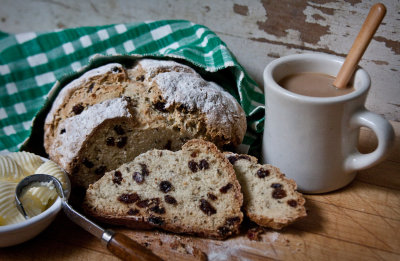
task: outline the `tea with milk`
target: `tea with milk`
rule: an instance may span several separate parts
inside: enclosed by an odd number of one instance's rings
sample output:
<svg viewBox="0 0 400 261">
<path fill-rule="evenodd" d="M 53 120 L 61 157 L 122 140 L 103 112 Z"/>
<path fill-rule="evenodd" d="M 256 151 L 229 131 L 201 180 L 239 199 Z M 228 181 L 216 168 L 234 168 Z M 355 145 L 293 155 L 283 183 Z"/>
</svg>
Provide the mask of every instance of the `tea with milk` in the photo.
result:
<svg viewBox="0 0 400 261">
<path fill-rule="evenodd" d="M 328 74 L 309 72 L 304 72 L 302 73 L 298 73 L 286 76 L 278 82 L 279 85 L 288 90 L 294 93 L 307 96 L 316 97 L 332 97 L 344 95 L 354 91 L 354 89 L 351 85 L 340 89 L 333 86 L 333 82 L 336 78 Z"/>
</svg>

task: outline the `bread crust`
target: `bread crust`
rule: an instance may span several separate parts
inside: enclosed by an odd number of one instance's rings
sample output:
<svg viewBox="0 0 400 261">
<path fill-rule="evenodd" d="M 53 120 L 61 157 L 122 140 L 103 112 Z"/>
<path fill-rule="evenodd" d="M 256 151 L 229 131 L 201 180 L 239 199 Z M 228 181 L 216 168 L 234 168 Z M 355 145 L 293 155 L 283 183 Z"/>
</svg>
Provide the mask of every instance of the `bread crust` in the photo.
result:
<svg viewBox="0 0 400 261">
<path fill-rule="evenodd" d="M 220 87 L 213 83 L 204 81 L 192 68 L 172 61 L 159 61 L 147 59 L 140 60 L 129 68 L 117 63 L 109 64 L 89 71 L 63 88 L 57 97 L 45 121 L 44 145 L 49 157 L 65 169 L 70 175 L 72 180 L 78 180 L 77 185 L 85 187 L 94 182 L 93 178 L 86 180 L 74 175 L 91 176 L 96 176 L 93 172 L 105 162 L 112 162 L 105 166 L 107 171 L 114 169 L 121 164 L 131 160 L 141 153 L 153 148 L 160 149 L 166 148 L 170 142 L 170 149 L 177 150 L 189 139 L 203 139 L 213 142 L 220 148 L 226 145 L 239 145 L 242 141 L 247 127 L 245 114 L 237 101 L 229 94 Z M 108 137 L 101 137 L 97 135 L 104 126 L 103 121 L 113 121 L 115 126 L 120 125 L 125 129 L 124 122 L 129 121 L 128 131 L 125 130 L 129 146 L 123 148 L 120 152 L 129 155 L 121 161 L 100 159 L 86 151 L 93 150 L 106 154 L 110 147 L 100 145 L 92 149 L 85 147 L 89 144 L 103 144 Z M 113 115 L 104 113 L 109 109 L 98 110 L 94 109 L 97 105 L 124 99 L 127 103 L 124 108 L 125 112 L 121 111 Z M 63 141 L 71 135 L 75 135 L 73 140 L 81 140 L 75 145 L 81 148 L 70 149 Z M 147 131 L 151 133 L 159 131 L 161 137 L 137 137 L 137 133 Z M 102 118 L 93 125 L 89 117 L 83 121 L 81 115 L 85 113 Z M 141 149 L 131 145 L 149 139 L 153 140 Z M 94 164 L 93 169 L 86 169 L 82 161 L 86 159 Z M 75 131 L 65 133 L 66 125 L 75 127 Z M 75 171 L 78 165 L 80 171 Z M 169 142 L 168 137 L 172 137 Z M 84 132 L 80 131 L 86 128 Z"/>
</svg>

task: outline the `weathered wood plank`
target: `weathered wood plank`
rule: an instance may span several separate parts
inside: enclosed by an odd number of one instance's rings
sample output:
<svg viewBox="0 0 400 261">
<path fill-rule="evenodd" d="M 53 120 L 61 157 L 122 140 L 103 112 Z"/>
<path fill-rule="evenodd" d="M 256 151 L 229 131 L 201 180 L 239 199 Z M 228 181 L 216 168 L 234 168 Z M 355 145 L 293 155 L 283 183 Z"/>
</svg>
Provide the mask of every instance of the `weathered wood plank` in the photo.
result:
<svg viewBox="0 0 400 261">
<path fill-rule="evenodd" d="M 308 195 L 306 199 L 314 200 L 321 203 L 330 204 L 339 207 L 351 210 L 358 211 L 384 218 L 392 219 L 400 221 L 400 201 L 399 190 L 389 189 L 383 187 L 360 182 L 356 180 L 347 187 L 335 192 L 323 195 Z"/>
<path fill-rule="evenodd" d="M 244 235 L 224 241 L 220 241 L 175 235 L 163 232 L 145 231 L 136 231 L 125 229 L 115 229 L 146 245 L 159 255 L 171 258 L 179 256 L 183 259 L 199 260 L 189 253 L 194 249 L 207 254 L 209 260 L 243 260 L 247 258 L 254 260 L 278 259 L 293 260 L 339 260 L 374 260 L 378 259 L 395 260 L 399 258 L 398 247 L 398 237 L 391 235 L 397 233 L 399 222 L 388 221 L 394 230 L 382 238 L 383 233 L 379 232 L 382 222 L 378 222 L 374 219 L 369 220 L 367 224 L 375 224 L 366 231 L 359 224 L 368 219 L 362 212 L 357 222 L 350 219 L 358 216 L 353 211 L 311 200 L 312 204 L 308 206 L 310 210 L 310 216 L 293 226 L 280 231 L 267 230 L 261 237 L 261 241 L 251 241 Z M 100 243 L 89 234 L 67 220 L 62 214 L 53 225 L 40 236 L 27 243 L 12 248 L 0 249 L 2 260 L 38 260 L 44 257 L 59 260 L 94 260 L 98 258 L 110 260 L 115 260 Z M 389 243 L 390 239 L 395 240 Z M 29 253 L 29 257 L 25 253 Z"/>
<path fill-rule="evenodd" d="M 62 231 L 66 234 L 59 234 L 57 237 L 47 238 L 41 235 L 32 240 L 20 245 L 4 249 L 0 249 L 1 260 L 67 260 L 74 260 L 78 261 L 95 260 L 120 260 L 107 252 L 101 252 L 86 248 L 78 244 L 73 244 L 64 242 L 64 238 L 71 238 L 75 237 L 80 238 L 80 234 L 68 233 L 68 231 Z M 99 248 L 101 246 L 98 241 Z"/>
<path fill-rule="evenodd" d="M 294 227 L 310 233 L 321 235 L 356 244 L 400 254 L 400 250 L 398 247 L 400 244 L 400 239 L 397 234 L 400 229 L 400 220 L 364 213 L 363 208 L 368 207 L 364 204 L 359 206 L 357 210 L 341 207 L 328 199 L 323 199 L 329 203 L 324 203 L 320 201 L 313 200 L 312 197 L 307 197 L 308 201 L 307 208 L 309 215 L 306 219 L 299 221 Z"/>
<path fill-rule="evenodd" d="M 159 1 L 155 0 L 141 1 L 111 1 L 103 0 L 94 2 L 73 0 L 68 1 L 38 0 L 34 1 L 12 0 L 3 0 L 0 12 L 0 30 L 9 32 L 38 31 L 60 28 L 164 19 L 184 19 L 208 26 L 222 38 L 244 66 L 262 87 L 262 72 L 266 64 L 278 57 L 298 52 L 322 52 L 345 56 L 355 38 L 370 8 L 376 2 L 371 0 L 329 0 L 315 1 L 301 0 L 293 1 L 289 0 L 273 1 L 263 0 L 213 1 L 179 0 Z M 367 107 L 391 120 L 400 121 L 400 40 L 398 36 L 400 32 L 398 16 L 400 8 L 400 1 L 381 0 L 387 7 L 387 14 L 360 63 L 370 73 L 373 83 L 367 102 Z"/>
</svg>

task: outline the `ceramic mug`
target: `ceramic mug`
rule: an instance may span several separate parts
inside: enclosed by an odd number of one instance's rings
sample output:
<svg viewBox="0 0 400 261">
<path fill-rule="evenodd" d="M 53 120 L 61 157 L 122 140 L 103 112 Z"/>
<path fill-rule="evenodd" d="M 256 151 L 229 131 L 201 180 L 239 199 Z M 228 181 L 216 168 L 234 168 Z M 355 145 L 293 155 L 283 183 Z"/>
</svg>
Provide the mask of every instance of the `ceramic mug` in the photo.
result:
<svg viewBox="0 0 400 261">
<path fill-rule="evenodd" d="M 355 90 L 345 95 L 333 97 L 313 97 L 301 95 L 291 92 L 279 86 L 277 82 L 286 76 L 303 72 L 315 72 L 336 76 L 345 59 L 331 55 L 323 54 L 296 54 L 277 59 L 268 64 L 263 73 L 264 82 L 266 113 L 262 148 L 263 162 L 278 166 L 286 176 L 295 180 L 299 190 L 305 193 L 322 193 L 332 191 L 344 187 L 354 179 L 357 171 L 368 168 L 382 161 L 394 145 L 394 130 L 388 121 L 382 117 L 365 109 L 364 105 L 370 85 L 370 78 L 367 72 L 361 68 L 357 69 L 352 80 L 351 80 Z M 378 146 L 373 152 L 366 154 L 359 153 L 357 149 L 360 126 L 368 127 L 374 131 L 378 140 Z"/>
</svg>

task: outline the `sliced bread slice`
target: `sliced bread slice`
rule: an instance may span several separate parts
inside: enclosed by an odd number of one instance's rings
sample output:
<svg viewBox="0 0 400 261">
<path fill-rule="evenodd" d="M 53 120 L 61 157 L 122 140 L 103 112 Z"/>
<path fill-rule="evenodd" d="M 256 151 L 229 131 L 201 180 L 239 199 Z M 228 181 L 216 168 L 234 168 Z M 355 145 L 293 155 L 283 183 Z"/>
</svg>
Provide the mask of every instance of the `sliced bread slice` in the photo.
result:
<svg viewBox="0 0 400 261">
<path fill-rule="evenodd" d="M 213 143 L 200 140 L 191 140 L 184 145 L 180 151 L 174 152 L 167 150 L 152 150 L 142 154 L 129 163 L 124 164 L 117 169 L 106 173 L 100 180 L 90 185 L 87 191 L 84 203 L 84 209 L 90 215 L 103 222 L 137 228 L 147 228 L 156 227 L 178 233 L 185 233 L 221 239 L 238 232 L 243 216 L 241 209 L 243 198 L 233 167 Z"/>
<path fill-rule="evenodd" d="M 229 161 L 233 165 L 243 193 L 244 201 L 243 205 L 245 213 L 250 219 L 259 225 L 276 229 L 280 229 L 307 215 L 304 205 L 305 201 L 304 197 L 300 193 L 296 191 L 297 186 L 294 180 L 286 178 L 284 174 L 282 174 L 278 168 L 268 164 L 264 165 L 258 164 L 256 158 L 248 155 L 241 155 L 229 152 L 223 153 Z"/>
</svg>

